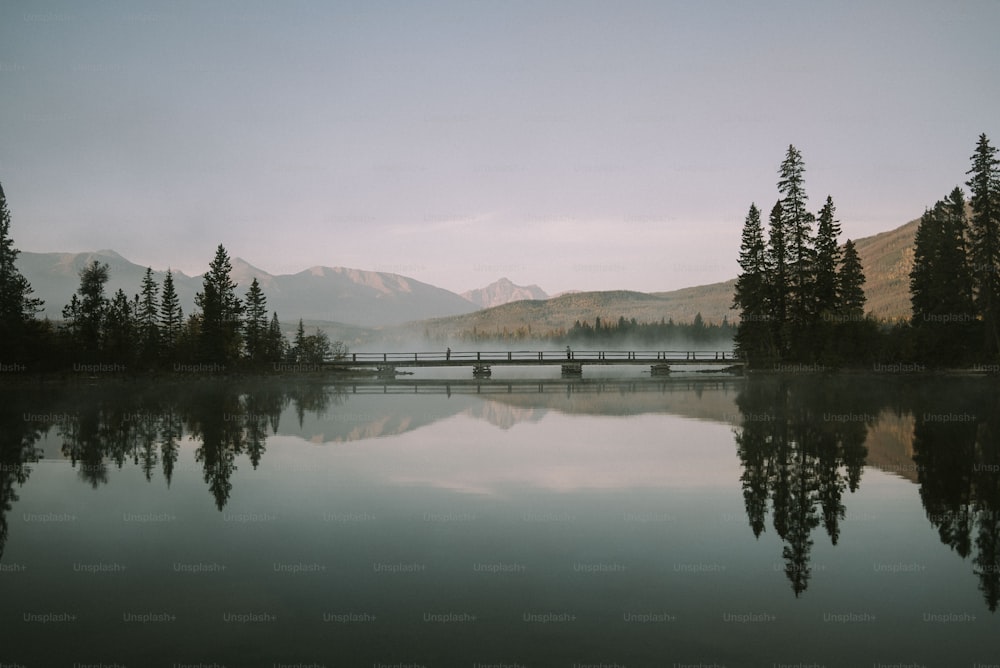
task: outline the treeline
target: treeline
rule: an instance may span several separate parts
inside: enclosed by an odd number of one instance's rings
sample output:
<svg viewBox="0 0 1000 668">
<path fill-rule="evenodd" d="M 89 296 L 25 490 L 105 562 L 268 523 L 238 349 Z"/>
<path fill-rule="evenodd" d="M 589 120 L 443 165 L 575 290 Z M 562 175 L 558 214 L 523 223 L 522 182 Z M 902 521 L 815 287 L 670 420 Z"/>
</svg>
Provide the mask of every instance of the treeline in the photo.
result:
<svg viewBox="0 0 1000 668">
<path fill-rule="evenodd" d="M 782 196 L 771 211 L 766 241 L 758 208 L 752 205 L 745 221 L 740 252 L 741 273 L 737 281 L 734 305 L 741 313 L 735 339 L 736 347 L 752 366 L 765 367 L 785 363 L 812 363 L 826 366 L 909 363 L 933 367 L 978 365 L 989 369 L 1000 351 L 1000 161 L 985 134 L 980 135 L 968 173 L 969 202 L 959 186 L 923 213 L 916 235 L 913 268 L 910 275 L 911 320 L 901 323 L 881 323 L 864 314 L 864 274 L 854 246 L 849 239 L 842 249 L 836 241 L 840 231 L 830 196 L 816 216 L 805 209 L 804 168 L 800 152 L 791 145 L 779 170 L 778 189 Z"/>
<path fill-rule="evenodd" d="M 734 305 L 740 312 L 740 323 L 735 336 L 735 348 L 753 367 L 785 362 L 834 364 L 854 358 L 869 348 L 875 329 L 874 323 L 864 319 L 864 274 L 854 245 L 849 239 L 842 249 L 839 244 L 840 227 L 832 197 L 828 196 L 816 215 L 808 210 L 804 179 L 805 167 L 801 153 L 791 144 L 780 167 L 777 187 L 780 197 L 770 211 L 766 238 L 760 210 L 752 203 L 743 228 L 739 262 L 741 269 L 735 288 Z"/>
<path fill-rule="evenodd" d="M 691 323 L 675 323 L 672 318 L 655 322 L 638 323 L 635 318 L 627 320 L 621 315 L 617 321 L 603 321 L 598 316 L 593 325 L 585 322 L 576 321 L 564 337 L 567 342 L 581 344 L 592 343 L 606 345 L 621 343 L 645 344 L 650 345 L 674 341 L 694 342 L 725 341 L 732 340 L 736 330 L 725 317 L 721 324 L 705 323 L 699 311 Z"/>
<path fill-rule="evenodd" d="M 906 343 L 915 356 L 925 359 L 939 359 L 951 364 L 973 364 L 995 359 L 1000 351 L 1000 203 L 1000 159 L 984 133 L 978 140 L 967 182 L 971 195 L 967 205 L 964 192 L 958 187 L 923 213 L 916 233 L 913 266 L 910 275 L 912 317 Z"/>
<path fill-rule="evenodd" d="M 627 319 L 620 315 L 617 320 L 595 317 L 594 322 L 576 320 L 570 328 L 559 327 L 540 332 L 525 326 L 492 331 L 475 328 L 463 332 L 458 338 L 462 341 L 478 343 L 503 343 L 526 342 L 549 343 L 559 346 L 589 344 L 605 346 L 628 346 L 669 344 L 674 341 L 687 343 L 696 342 L 732 341 L 737 328 L 724 317 L 721 324 L 706 322 L 698 312 L 691 323 L 675 323 L 672 318 L 651 322 L 638 322 L 636 318 Z"/>
<path fill-rule="evenodd" d="M 104 290 L 109 276 L 109 266 L 94 260 L 80 272 L 80 286 L 62 312 L 63 320 L 58 326 L 37 317 L 44 302 L 34 297 L 30 284 L 14 265 L 19 252 L 14 246 L 10 233 L 10 216 L 4 192 L 0 186 L 0 367 L 5 372 L 44 371 L 127 372 L 164 370 L 187 371 L 223 371 L 280 369 L 290 365 L 317 365 L 327 358 L 347 353 L 342 342 L 331 342 L 322 330 L 306 335 L 301 319 L 295 337 L 290 341 L 283 336 L 276 311 L 268 317 L 267 299 L 255 277 L 243 297 L 237 294 L 237 285 L 231 278 L 232 266 L 227 251 L 220 243 L 195 299 L 196 311 L 185 318 L 174 285 L 172 272 L 168 270 L 162 284 L 155 282 L 151 268 L 147 268 L 138 292 L 130 297 L 121 288 L 108 298 Z"/>
</svg>

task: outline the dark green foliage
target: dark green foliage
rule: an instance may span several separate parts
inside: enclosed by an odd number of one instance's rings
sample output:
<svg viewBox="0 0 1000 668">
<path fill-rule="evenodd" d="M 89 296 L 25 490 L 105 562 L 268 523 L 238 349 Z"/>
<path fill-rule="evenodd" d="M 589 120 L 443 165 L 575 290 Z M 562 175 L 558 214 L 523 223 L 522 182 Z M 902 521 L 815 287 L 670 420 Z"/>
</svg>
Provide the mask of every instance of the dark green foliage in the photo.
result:
<svg viewBox="0 0 1000 668">
<path fill-rule="evenodd" d="M 978 346 L 972 345 L 972 339 L 980 328 L 972 295 L 972 279 L 965 239 L 968 233 L 964 194 L 956 187 L 945 200 L 940 200 L 923 214 L 915 236 L 914 263 L 910 275 L 910 287 L 913 316 L 912 321 L 919 356 L 941 365 L 954 365 L 974 362 Z"/>
<path fill-rule="evenodd" d="M 756 362 L 758 357 L 769 353 L 771 349 L 771 301 L 769 297 L 769 280 L 767 247 L 764 240 L 759 209 L 752 203 L 745 221 L 742 238 L 739 262 L 742 271 L 736 282 L 733 307 L 739 309 L 741 326 L 737 331 L 735 338 L 735 351 L 748 360 Z"/>
<path fill-rule="evenodd" d="M 555 342 L 598 347 L 614 346 L 628 348 L 643 346 L 654 348 L 666 345 L 673 341 L 681 341 L 685 346 L 691 342 L 704 343 L 732 340 L 735 328 L 727 320 L 720 324 L 706 323 L 699 313 L 695 317 L 692 323 L 676 323 L 672 320 L 662 320 L 658 322 L 642 323 L 633 318 L 627 320 L 621 315 L 616 324 L 610 325 L 596 317 L 594 325 L 586 322 L 576 321 L 568 331 L 560 334 L 541 338 Z M 483 334 L 481 340 L 494 340 L 495 336 Z M 338 353 L 335 346 L 334 353 Z"/>
<path fill-rule="evenodd" d="M 923 214 L 915 237 L 914 264 L 910 276 L 910 285 L 914 327 L 929 326 L 937 323 L 968 322 L 974 319 L 974 308 L 971 289 L 971 276 L 965 246 L 966 221 L 964 195 L 957 187 L 946 200 L 939 201 Z"/>
<path fill-rule="evenodd" d="M 135 314 L 137 332 L 139 357 L 147 364 L 154 364 L 159 356 L 160 341 L 159 318 L 159 287 L 154 280 L 151 268 L 147 268 L 142 281 L 141 292 L 137 299 Z"/>
<path fill-rule="evenodd" d="M 863 288 L 865 280 L 862 266 L 853 241 L 848 240 L 845 244 L 840 268 L 836 276 L 837 288 L 837 300 L 834 306 L 834 310 L 842 322 L 857 322 L 864 319 L 865 294 Z"/>
<path fill-rule="evenodd" d="M 126 365 L 132 361 L 134 357 L 137 325 L 133 308 L 123 290 L 118 289 L 106 309 L 103 335 L 105 358 L 119 364 Z"/>
<path fill-rule="evenodd" d="M 274 312 L 271 319 L 266 336 L 266 351 L 267 361 L 273 364 L 281 361 L 285 357 L 287 344 L 281 331 L 277 313 Z"/>
<path fill-rule="evenodd" d="M 314 334 L 306 335 L 303 322 L 300 318 L 297 329 L 295 339 L 289 351 L 289 361 L 294 364 L 301 365 L 318 365 L 332 356 L 333 349 L 326 333 L 318 329 Z M 341 346 L 338 341 L 338 351 Z"/>
<path fill-rule="evenodd" d="M 67 322 L 67 331 L 75 352 L 81 356 L 80 361 L 93 361 L 98 359 L 103 346 L 103 328 L 109 303 L 104 294 L 104 286 L 108 279 L 108 265 L 93 260 L 80 273 L 80 285 L 70 304 L 63 309 L 63 317 Z"/>
<path fill-rule="evenodd" d="M 259 365 L 268 361 L 266 334 L 268 330 L 268 326 L 266 297 L 260 287 L 258 280 L 254 277 L 245 297 L 245 306 L 243 322 L 243 336 L 245 344 L 247 361 L 252 365 Z"/>
<path fill-rule="evenodd" d="M 972 158 L 972 166 L 968 172 L 971 176 L 967 183 L 971 192 L 972 219 L 969 232 L 976 301 L 977 307 L 985 322 L 987 339 L 986 353 L 995 357 L 1000 350 L 1000 161 L 997 157 L 997 149 L 991 145 L 986 135 L 981 134 Z"/>
<path fill-rule="evenodd" d="M 741 273 L 737 281 L 734 307 L 741 309 L 741 320 L 735 339 L 738 352 L 754 367 L 789 361 L 835 365 L 847 361 L 858 362 L 861 358 L 861 344 L 870 338 L 871 328 L 859 325 L 864 318 L 864 276 L 856 250 L 850 241 L 842 253 L 838 245 L 839 227 L 832 198 L 828 196 L 819 214 L 817 234 L 812 236 L 813 216 L 805 209 L 804 166 L 800 152 L 791 145 L 780 168 L 778 190 L 783 196 L 770 211 L 768 244 L 763 246 L 763 232 L 756 207 L 752 206 L 744 226 L 740 255 Z"/>
<path fill-rule="evenodd" d="M 800 152 L 791 144 L 779 169 L 778 191 L 781 195 L 781 214 L 787 255 L 788 277 L 788 317 L 800 329 L 813 317 L 815 299 L 813 290 L 815 251 L 812 227 L 814 216 L 806 209 L 807 199 L 804 184 L 805 165 Z"/>
<path fill-rule="evenodd" d="M 11 218 L 2 186 L 0 184 L 0 363 L 21 363 L 35 357 L 32 351 L 37 350 L 37 341 L 33 340 L 39 329 L 34 326 L 36 315 L 43 305 L 43 301 L 32 297 L 33 290 L 26 278 L 20 273 L 15 264 L 20 251 L 14 247 L 10 231 Z"/>
<path fill-rule="evenodd" d="M 775 356 L 779 358 L 787 353 L 786 338 L 789 290 L 787 243 L 782 205 L 779 200 L 772 208 L 769 219 L 770 224 L 767 265 L 769 273 L 767 283 L 767 298 L 771 305 L 771 335 Z"/>
<path fill-rule="evenodd" d="M 159 328 L 162 356 L 167 362 L 175 359 L 176 349 L 183 325 L 183 314 L 175 288 L 171 270 L 169 268 L 163 282 L 159 316 Z"/>
<path fill-rule="evenodd" d="M 814 293 L 815 301 L 814 310 L 820 319 L 828 319 L 837 313 L 839 301 L 838 267 L 841 254 L 838 242 L 840 231 L 839 221 L 835 220 L 835 209 L 832 198 L 828 196 L 826 201 L 819 213 L 815 249 L 815 278 Z M 855 252 L 855 261 L 860 269 Z"/>
<path fill-rule="evenodd" d="M 225 248 L 220 243 L 203 281 L 203 290 L 196 295 L 195 303 L 201 309 L 200 346 L 200 361 L 226 365 L 239 361 L 241 352 L 240 317 L 244 308 L 235 291 L 237 285 L 230 277 L 232 266 Z"/>
</svg>

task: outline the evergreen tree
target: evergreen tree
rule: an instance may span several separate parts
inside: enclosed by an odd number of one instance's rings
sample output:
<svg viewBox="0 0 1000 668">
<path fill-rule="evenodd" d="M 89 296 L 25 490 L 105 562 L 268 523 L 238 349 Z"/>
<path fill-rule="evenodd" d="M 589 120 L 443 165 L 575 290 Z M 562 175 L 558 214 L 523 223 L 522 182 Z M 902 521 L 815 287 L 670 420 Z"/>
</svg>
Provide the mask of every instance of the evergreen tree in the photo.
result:
<svg viewBox="0 0 1000 668">
<path fill-rule="evenodd" d="M 104 328 L 105 350 L 106 356 L 114 362 L 126 365 L 132 361 L 136 334 L 136 323 L 132 306 L 123 290 L 118 289 L 106 309 Z"/>
<path fill-rule="evenodd" d="M 284 359 L 286 352 L 286 343 L 282 333 L 276 312 L 274 312 L 268 328 L 267 337 L 267 360 L 272 363 L 276 363 Z"/>
<path fill-rule="evenodd" d="M 101 350 L 102 344 L 103 327 L 108 307 L 108 301 L 104 294 L 104 287 L 109 277 L 107 264 L 94 260 L 80 271 L 80 285 L 77 292 L 70 304 L 63 311 L 63 316 L 69 323 L 70 330 L 76 348 L 85 356 L 92 357 Z"/>
<path fill-rule="evenodd" d="M 254 277 L 245 297 L 245 307 L 243 327 L 247 358 L 253 365 L 266 361 L 267 355 L 267 342 L 268 320 L 266 316 L 267 305 L 265 296 L 256 277 Z"/>
<path fill-rule="evenodd" d="M 967 229 L 964 194 L 956 187 L 945 200 L 940 200 L 921 217 L 914 242 L 914 263 L 910 275 L 910 288 L 912 312 L 912 324 L 916 331 L 915 343 L 919 346 L 921 354 L 936 362 L 951 364 L 964 362 L 976 318 L 972 294 L 972 280 L 965 240 Z"/>
<path fill-rule="evenodd" d="M 915 232 L 913 265 L 910 274 L 910 294 L 913 325 L 918 327 L 932 321 L 937 307 L 937 296 L 936 274 L 938 249 L 941 243 L 942 232 L 939 217 L 930 209 L 926 209 Z"/>
<path fill-rule="evenodd" d="M 970 202 L 972 210 L 970 240 L 977 307 L 985 323 L 988 337 L 987 352 L 995 355 L 1000 349 L 1000 161 L 997 157 L 997 149 L 991 145 L 986 135 L 981 134 L 972 161 L 972 167 L 967 173 L 972 176 L 967 183 L 971 192 Z"/>
<path fill-rule="evenodd" d="M 302 319 L 300 318 L 293 343 L 289 352 L 292 363 L 302 363 L 306 353 L 307 345 L 306 336 Z"/>
<path fill-rule="evenodd" d="M 974 306 L 972 300 L 972 280 L 965 242 L 967 226 L 964 195 L 959 188 L 955 188 L 945 200 L 940 200 L 923 214 L 915 236 L 913 267 L 910 274 L 910 287 L 914 326 L 921 327 L 936 323 L 968 323 L 974 319 Z"/>
<path fill-rule="evenodd" d="M 753 203 L 745 220 L 742 237 L 739 262 L 742 271 L 736 282 L 733 307 L 740 310 L 740 322 L 735 339 L 736 351 L 752 363 L 755 358 L 765 353 L 769 346 L 770 320 L 770 308 L 768 276 L 767 249 L 764 239 L 759 209 Z"/>
<path fill-rule="evenodd" d="M 947 286 L 942 293 L 942 297 L 952 321 L 958 323 L 967 323 L 975 319 L 975 311 L 973 299 L 973 281 L 966 238 L 969 232 L 969 227 L 966 211 L 966 203 L 963 191 L 957 187 L 945 199 L 940 207 L 942 244 L 939 251 L 940 275 Z"/>
<path fill-rule="evenodd" d="M 183 315 L 175 288 L 171 270 L 169 268 L 163 281 L 162 294 L 160 302 L 159 327 L 162 349 L 166 357 L 171 358 L 174 353 L 183 324 Z"/>
<path fill-rule="evenodd" d="M 300 364 L 319 365 L 331 355 L 331 347 L 329 339 L 326 333 L 317 328 L 314 334 L 310 334 L 302 339 L 302 345 L 298 361 Z"/>
<path fill-rule="evenodd" d="M 806 323 L 813 314 L 812 282 L 814 258 L 812 231 L 813 215 L 806 210 L 807 200 L 804 185 L 804 162 L 798 149 L 790 145 L 779 170 L 778 191 L 782 194 L 781 209 L 787 254 L 789 302 L 787 306 L 789 319 L 798 326 Z"/>
<path fill-rule="evenodd" d="M 815 312 L 824 317 L 832 316 L 838 309 L 838 267 L 841 255 L 838 240 L 840 232 L 839 222 L 835 218 L 835 209 L 832 199 L 829 195 L 819 213 L 815 249 L 816 254 L 815 271 Z"/>
<path fill-rule="evenodd" d="M 779 200 L 773 207 L 770 214 L 770 223 L 767 265 L 770 272 L 769 291 L 772 318 L 771 323 L 772 341 L 779 357 L 787 351 L 786 326 L 788 315 L 789 289 L 787 238 L 782 204 Z"/>
<path fill-rule="evenodd" d="M 195 304 L 201 309 L 200 353 L 204 361 L 223 364 L 238 360 L 240 352 L 240 317 L 243 311 L 243 306 L 235 292 L 236 283 L 231 280 L 232 265 L 224 247 L 220 243 L 215 256 L 203 280 L 203 290 L 196 294 Z"/>
<path fill-rule="evenodd" d="M 158 319 L 160 306 L 158 297 L 159 287 L 153 278 L 152 268 L 147 268 L 142 281 L 141 293 L 137 300 L 135 315 L 140 355 L 147 362 L 155 360 L 159 355 L 160 336 Z"/>
<path fill-rule="evenodd" d="M 29 283 L 16 266 L 16 260 L 20 252 L 14 245 L 10 232 L 11 219 L 2 185 L 0 185 L 0 347 L 0 361 L 6 361 L 21 357 L 31 344 L 30 326 L 43 305 L 42 300 L 31 297 L 33 290 Z"/>
<path fill-rule="evenodd" d="M 842 320 L 849 321 L 859 321 L 863 319 L 866 299 L 863 287 L 865 280 L 862 266 L 853 241 L 849 240 L 845 244 L 838 277 L 839 313 Z"/>
</svg>

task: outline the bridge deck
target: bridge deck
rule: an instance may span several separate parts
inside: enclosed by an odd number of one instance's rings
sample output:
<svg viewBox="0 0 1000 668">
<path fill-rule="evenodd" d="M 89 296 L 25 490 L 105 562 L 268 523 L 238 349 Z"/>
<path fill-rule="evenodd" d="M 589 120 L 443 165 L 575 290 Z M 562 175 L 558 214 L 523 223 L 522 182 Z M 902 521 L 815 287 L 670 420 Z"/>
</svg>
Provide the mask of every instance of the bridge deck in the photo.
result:
<svg viewBox="0 0 1000 668">
<path fill-rule="evenodd" d="M 735 357 L 733 351 L 579 351 L 552 350 L 548 351 L 444 351 L 401 353 L 352 353 L 326 362 L 325 366 L 333 368 L 382 367 L 408 368 L 423 367 L 498 366 L 505 365 L 536 366 L 541 365 L 661 365 L 743 366 L 743 361 Z"/>
</svg>

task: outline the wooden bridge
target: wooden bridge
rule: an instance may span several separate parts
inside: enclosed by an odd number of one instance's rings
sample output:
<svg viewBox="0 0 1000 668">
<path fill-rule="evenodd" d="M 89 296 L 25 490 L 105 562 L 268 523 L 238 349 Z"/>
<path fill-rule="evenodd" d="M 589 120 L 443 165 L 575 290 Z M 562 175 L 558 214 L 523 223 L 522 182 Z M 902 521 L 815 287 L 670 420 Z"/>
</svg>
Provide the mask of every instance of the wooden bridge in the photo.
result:
<svg viewBox="0 0 1000 668">
<path fill-rule="evenodd" d="M 669 374 L 672 366 L 684 365 L 708 367 L 720 367 L 725 370 L 734 371 L 742 368 L 744 364 L 732 351 L 599 351 L 566 349 L 543 351 L 445 351 L 402 353 L 350 353 L 325 362 L 323 367 L 337 370 L 374 369 L 382 376 L 394 376 L 397 369 L 431 367 L 471 367 L 475 378 L 490 377 L 492 366 L 541 366 L 560 365 L 563 377 L 581 376 L 585 365 L 648 365 L 653 376 Z"/>
</svg>

